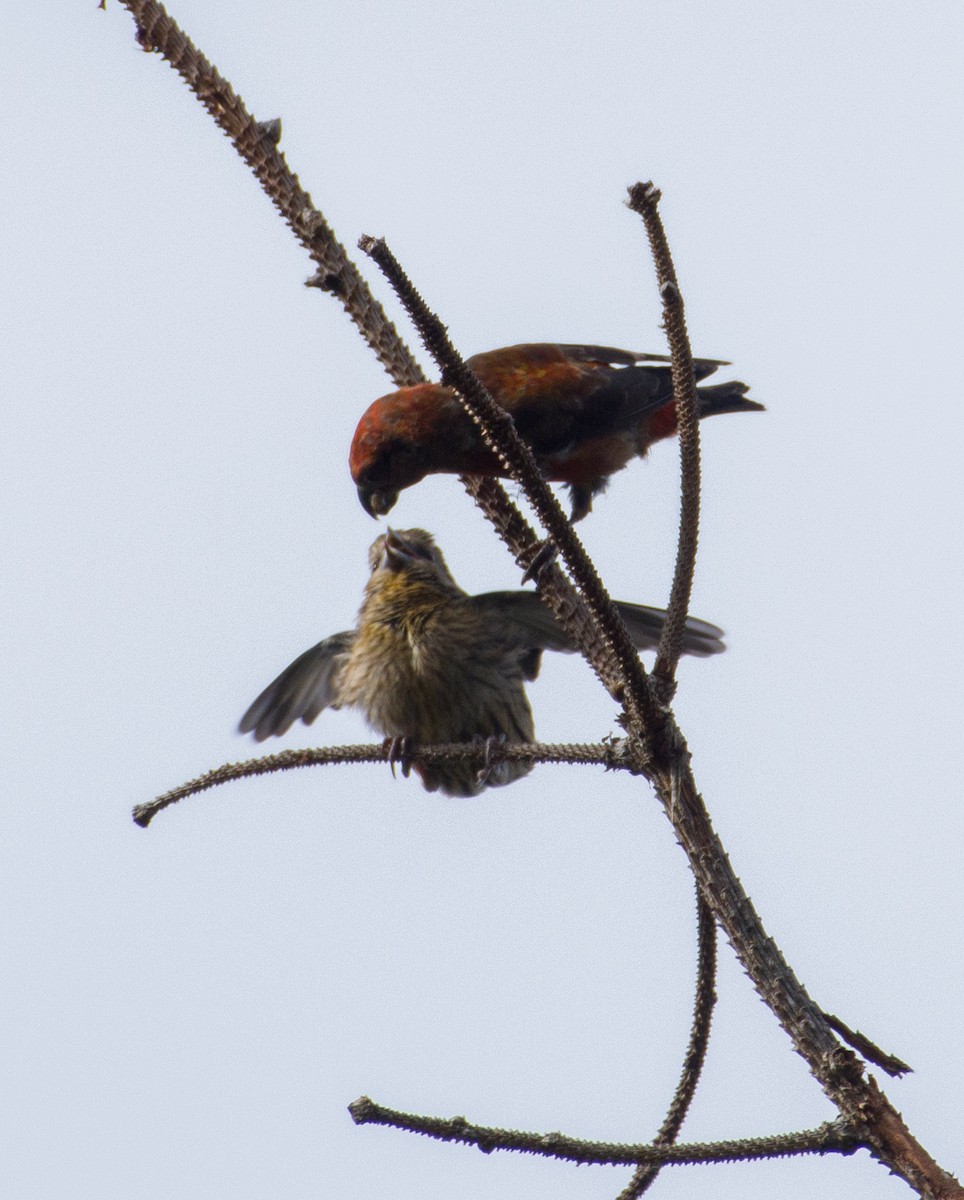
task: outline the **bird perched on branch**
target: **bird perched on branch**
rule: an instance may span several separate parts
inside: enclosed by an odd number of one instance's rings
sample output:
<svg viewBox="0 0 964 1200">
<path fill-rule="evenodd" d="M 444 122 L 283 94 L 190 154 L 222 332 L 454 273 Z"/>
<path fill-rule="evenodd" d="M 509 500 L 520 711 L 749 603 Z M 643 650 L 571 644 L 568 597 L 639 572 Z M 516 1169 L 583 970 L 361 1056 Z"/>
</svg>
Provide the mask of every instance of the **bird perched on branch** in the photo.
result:
<svg viewBox="0 0 964 1200">
<path fill-rule="evenodd" d="M 545 479 L 568 484 L 573 522 L 589 513 L 594 497 L 605 489 L 610 476 L 636 456 L 645 456 L 651 443 L 676 434 L 677 423 L 668 358 L 593 345 L 521 344 L 472 356 L 466 361 L 496 401 L 512 416 L 519 434 L 529 444 Z M 400 491 L 435 473 L 506 476 L 506 472 L 453 390 L 438 384 L 421 384 L 400 389 L 374 401 L 359 420 L 350 449 L 350 469 L 362 505 L 371 516 L 384 516 L 395 505 Z M 699 416 L 762 410 L 764 406 L 746 397 L 747 385 L 735 381 L 697 388 Z M 695 380 L 700 381 L 725 364 L 718 360 L 694 360 Z"/>
<path fill-rule="evenodd" d="M 326 708 L 358 707 L 375 730 L 390 738 L 425 743 L 460 743 L 493 738 L 517 744 L 534 740 L 533 718 L 523 685 L 538 676 L 543 650 L 574 651 L 575 646 L 536 593 L 517 590 L 469 595 L 457 585 L 431 535 L 419 529 L 386 532 L 375 540 L 369 551 L 370 575 L 355 629 L 334 634 L 297 658 L 260 694 L 240 720 L 241 733 L 253 732 L 257 741 L 285 733 L 298 718 L 308 725 Z M 456 796 L 474 796 L 486 786 L 508 784 L 531 770 L 531 764 L 504 762 L 481 774 L 470 763 L 414 764 L 425 788 Z M 616 603 L 636 648 L 655 648 L 665 615 L 662 610 L 628 603 Z M 684 653 L 706 657 L 724 650 L 719 627 L 691 618 L 684 634 Z"/>
</svg>

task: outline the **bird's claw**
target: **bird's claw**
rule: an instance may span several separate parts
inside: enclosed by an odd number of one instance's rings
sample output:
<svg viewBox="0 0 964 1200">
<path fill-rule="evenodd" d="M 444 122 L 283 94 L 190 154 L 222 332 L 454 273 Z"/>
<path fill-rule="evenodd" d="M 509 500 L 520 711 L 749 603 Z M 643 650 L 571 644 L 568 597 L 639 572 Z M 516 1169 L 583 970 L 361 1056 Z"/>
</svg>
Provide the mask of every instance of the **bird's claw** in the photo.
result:
<svg viewBox="0 0 964 1200">
<path fill-rule="evenodd" d="M 555 561 L 557 554 L 556 546 L 551 539 L 547 538 L 541 544 L 534 554 L 522 577 L 523 584 L 531 580 L 538 580 L 544 570 Z"/>
<path fill-rule="evenodd" d="M 413 763 L 415 744 L 414 739 L 408 736 L 386 739 L 387 757 L 393 779 L 395 776 L 395 767 L 397 762 L 401 767 L 402 775 L 405 779 L 410 775 Z"/>
<path fill-rule="evenodd" d="M 493 761 L 496 750 L 506 744 L 508 738 L 504 734 L 492 735 L 484 740 L 484 753 L 483 764 L 477 774 L 477 781 L 480 786 L 492 785 L 497 786 L 506 781 L 501 777 L 507 775 L 507 768 L 505 760 Z"/>
</svg>

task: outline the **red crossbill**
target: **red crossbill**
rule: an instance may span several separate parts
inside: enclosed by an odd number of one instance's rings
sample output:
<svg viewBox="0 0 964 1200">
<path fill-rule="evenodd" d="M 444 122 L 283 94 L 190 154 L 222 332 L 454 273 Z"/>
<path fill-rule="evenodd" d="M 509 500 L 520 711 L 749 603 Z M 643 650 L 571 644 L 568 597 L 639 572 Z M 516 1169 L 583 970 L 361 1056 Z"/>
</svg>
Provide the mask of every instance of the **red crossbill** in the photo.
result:
<svg viewBox="0 0 964 1200">
<path fill-rule="evenodd" d="M 326 708 L 358 707 L 374 729 L 389 738 L 425 743 L 460 743 L 492 738 L 520 744 L 534 740 L 533 720 L 524 685 L 538 676 L 543 650 L 571 652 L 576 648 L 535 592 L 499 591 L 470 596 L 457 585 L 431 535 L 420 529 L 387 532 L 374 540 L 369 553 L 370 574 L 355 629 L 334 634 L 297 658 L 256 699 L 241 719 L 240 732 L 253 732 L 257 741 L 285 733 L 298 718 L 308 725 Z M 485 774 L 466 763 L 414 764 L 426 789 L 454 796 L 473 796 L 487 786 L 510 783 L 532 769 L 529 764 L 504 762 Z M 636 648 L 655 648 L 665 615 L 662 610 L 628 603 L 616 603 Z M 684 634 L 684 652 L 704 657 L 724 650 L 719 627 L 691 618 Z"/>
<path fill-rule="evenodd" d="M 587 345 L 523 344 L 476 355 L 466 361 L 496 401 L 511 414 L 521 437 L 529 444 L 546 479 L 569 485 L 573 522 L 590 512 L 593 497 L 604 490 L 612 473 L 624 467 L 634 456 L 644 456 L 653 442 L 672 436 L 677 429 L 670 370 L 665 357 Z M 371 516 L 383 516 L 395 505 L 399 492 L 433 473 L 505 476 L 505 470 L 452 390 L 439 384 L 421 384 L 397 390 L 373 402 L 360 419 L 350 448 L 350 469 L 362 505 Z M 763 405 L 746 398 L 747 385 L 734 381 L 696 389 L 700 418 L 721 413 L 763 410 Z M 699 358 L 693 364 L 698 382 L 726 363 Z"/>
</svg>

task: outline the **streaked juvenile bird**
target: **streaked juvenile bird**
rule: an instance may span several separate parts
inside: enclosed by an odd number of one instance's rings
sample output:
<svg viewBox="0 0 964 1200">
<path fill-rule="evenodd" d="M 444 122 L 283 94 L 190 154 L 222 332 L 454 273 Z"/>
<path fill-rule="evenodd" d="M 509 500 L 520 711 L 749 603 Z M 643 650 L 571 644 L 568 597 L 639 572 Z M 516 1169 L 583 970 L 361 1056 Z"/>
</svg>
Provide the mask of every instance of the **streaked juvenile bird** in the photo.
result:
<svg viewBox="0 0 964 1200">
<path fill-rule="evenodd" d="M 386 532 L 375 540 L 369 551 L 370 574 L 355 629 L 334 634 L 297 658 L 257 697 L 240 721 L 241 733 L 253 732 L 257 741 L 285 733 L 298 718 L 308 725 L 326 708 L 359 707 L 373 728 L 386 737 L 424 743 L 457 743 L 494 738 L 517 744 L 534 740 L 533 719 L 524 684 L 538 676 L 543 650 L 571 652 L 576 648 L 536 593 L 517 590 L 469 595 L 457 585 L 431 535 L 419 529 Z M 454 796 L 472 796 L 489 786 L 511 783 L 532 769 L 528 764 L 503 762 L 485 773 L 466 763 L 414 765 L 426 789 Z M 662 610 L 629 603 L 616 604 L 637 648 L 655 648 L 665 615 Z M 685 634 L 684 653 L 706 657 L 723 651 L 722 631 L 714 625 L 690 618 Z"/>
<path fill-rule="evenodd" d="M 496 401 L 511 414 L 521 437 L 529 444 L 546 479 L 568 484 L 573 522 L 584 517 L 613 474 L 637 456 L 645 456 L 651 443 L 676 434 L 677 423 L 668 358 L 593 345 L 521 344 L 472 356 L 466 361 Z M 362 505 L 371 516 L 383 516 L 396 504 L 400 491 L 435 473 L 505 476 L 505 471 L 452 389 L 432 383 L 406 387 L 375 400 L 359 420 L 350 449 L 350 469 Z M 697 388 L 700 418 L 723 413 L 761 411 L 764 406 L 746 397 L 748 385 L 734 381 Z M 698 382 L 726 363 L 699 358 L 693 363 Z"/>
</svg>

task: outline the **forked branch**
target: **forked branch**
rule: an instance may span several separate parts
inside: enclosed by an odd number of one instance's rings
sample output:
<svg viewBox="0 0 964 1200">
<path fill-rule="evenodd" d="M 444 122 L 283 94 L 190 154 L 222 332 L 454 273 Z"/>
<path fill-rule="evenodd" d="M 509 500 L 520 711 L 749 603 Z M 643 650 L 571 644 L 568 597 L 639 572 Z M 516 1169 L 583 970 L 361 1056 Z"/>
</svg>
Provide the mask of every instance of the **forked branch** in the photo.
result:
<svg viewBox="0 0 964 1200">
<path fill-rule="evenodd" d="M 826 1130 L 835 1150 L 852 1149 L 861 1144 L 923 1196 L 939 1200 L 963 1200 L 964 1189 L 927 1154 L 851 1051 L 840 1045 L 821 1010 L 811 1000 L 764 929 L 712 827 L 691 772 L 685 741 L 671 712 L 660 707 L 647 677 L 623 659 L 618 630 L 602 636 L 610 661 L 607 671 L 598 641 L 594 666 L 612 692 L 624 683 L 626 742 L 621 744 L 622 766 L 645 774 L 652 781 L 686 853 L 700 889 L 756 987 L 843 1116 Z M 154 0 L 120 0 L 137 20 L 139 41 L 145 48 L 158 51 L 175 67 L 235 145 L 319 268 L 311 282 L 337 297 L 398 385 L 420 381 L 422 373 L 391 324 L 278 150 L 276 122 L 256 122 L 223 79 Z M 519 562 L 530 565 L 539 547 L 534 534 L 495 480 L 466 483 L 492 517 Z M 684 1148 L 659 1146 L 619 1160 L 633 1163 L 677 1161 Z M 494 445 L 505 451 L 506 426 L 497 412 L 480 420 Z M 578 598 L 560 587 L 559 605 L 572 620 L 585 620 Z M 589 633 L 606 629 L 605 606 L 590 597 Z M 661 651 L 660 679 L 672 680 L 673 650 L 670 633 Z M 559 1152 L 566 1139 L 531 1135 L 543 1147 L 532 1152 Z M 465 399 L 475 385 L 458 375 L 449 376 Z M 685 423 L 685 393 L 676 391 L 680 422 Z M 674 363 L 674 372 L 685 390 L 685 372 Z M 688 599 L 675 604 L 684 616 Z M 664 302 L 674 296 L 664 288 Z"/>
</svg>

